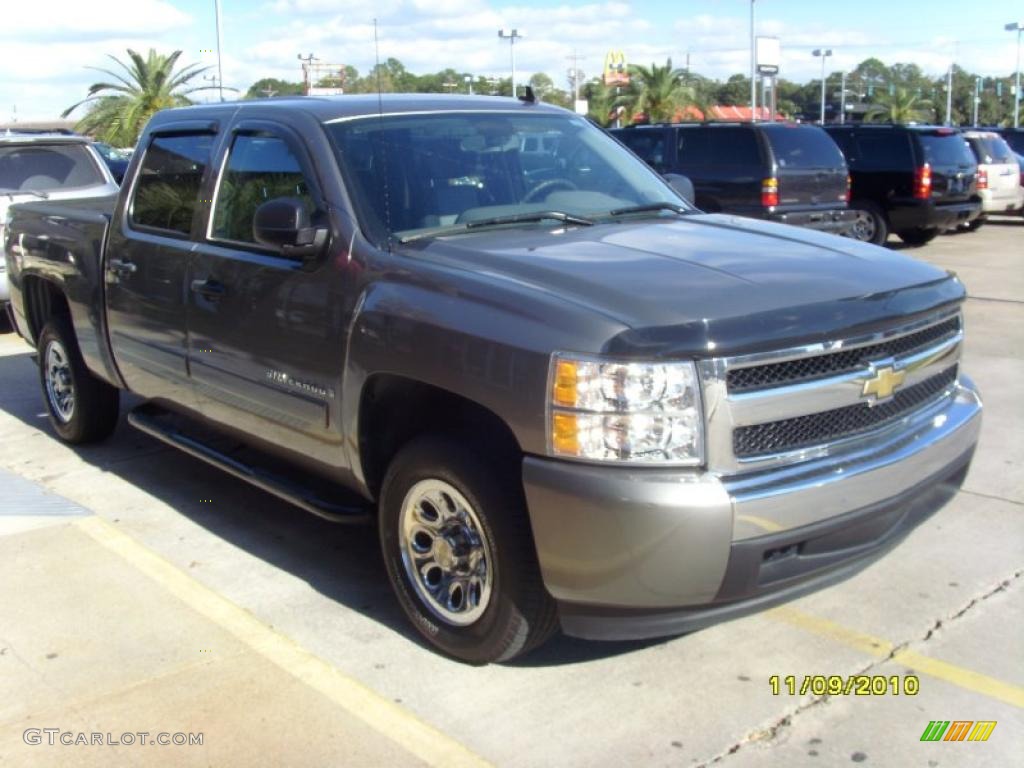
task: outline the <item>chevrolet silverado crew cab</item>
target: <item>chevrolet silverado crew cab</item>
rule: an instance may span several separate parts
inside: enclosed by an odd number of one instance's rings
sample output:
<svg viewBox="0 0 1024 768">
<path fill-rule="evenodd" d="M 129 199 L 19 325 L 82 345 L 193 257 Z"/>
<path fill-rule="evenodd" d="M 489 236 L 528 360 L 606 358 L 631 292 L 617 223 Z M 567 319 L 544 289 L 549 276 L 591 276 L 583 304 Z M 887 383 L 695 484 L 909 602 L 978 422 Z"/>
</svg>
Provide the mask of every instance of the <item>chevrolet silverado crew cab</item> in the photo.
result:
<svg viewBox="0 0 1024 768">
<path fill-rule="evenodd" d="M 43 399 L 54 431 L 71 444 L 101 439 L 116 427 L 120 389 L 142 398 L 127 420 L 144 431 L 317 514 L 339 521 L 375 521 L 393 591 L 415 628 L 439 650 L 471 663 L 505 660 L 536 647 L 557 629 L 584 638 L 640 638 L 684 632 L 801 594 L 845 577 L 879 556 L 942 505 L 966 473 L 980 429 L 980 397 L 960 366 L 964 287 L 953 274 L 868 244 L 768 222 L 701 213 L 634 155 L 581 116 L 527 99 L 372 95 L 219 104 L 162 111 L 147 125 L 116 200 L 34 201 L 13 206 L 5 240 L 16 329 L 37 350 Z M 523 163 L 526 137 L 548 136 L 550 149 Z"/>
</svg>

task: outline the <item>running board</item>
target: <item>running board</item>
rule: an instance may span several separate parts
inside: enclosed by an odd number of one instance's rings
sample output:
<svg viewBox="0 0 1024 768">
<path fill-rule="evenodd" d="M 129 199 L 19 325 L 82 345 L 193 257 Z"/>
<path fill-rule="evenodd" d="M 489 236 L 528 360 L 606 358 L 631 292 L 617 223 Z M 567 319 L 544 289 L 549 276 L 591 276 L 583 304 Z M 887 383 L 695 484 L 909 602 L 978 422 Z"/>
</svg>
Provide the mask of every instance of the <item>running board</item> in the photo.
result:
<svg viewBox="0 0 1024 768">
<path fill-rule="evenodd" d="M 369 501 L 365 506 L 356 505 L 346 506 L 326 501 L 309 489 L 276 476 L 259 467 L 242 462 L 183 432 L 174 420 L 174 414 L 150 404 L 143 404 L 132 410 L 127 417 L 127 422 L 137 429 L 165 443 L 183 451 L 306 511 L 332 522 L 351 524 L 365 524 L 373 519 Z"/>
</svg>

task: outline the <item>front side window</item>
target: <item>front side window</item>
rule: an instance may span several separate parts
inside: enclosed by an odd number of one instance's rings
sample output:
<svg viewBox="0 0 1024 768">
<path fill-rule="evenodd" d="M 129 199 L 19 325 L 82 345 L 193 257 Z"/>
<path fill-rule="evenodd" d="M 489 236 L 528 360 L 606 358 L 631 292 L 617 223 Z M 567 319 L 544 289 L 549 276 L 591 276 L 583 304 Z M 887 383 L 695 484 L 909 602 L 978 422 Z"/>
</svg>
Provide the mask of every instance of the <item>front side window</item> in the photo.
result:
<svg viewBox="0 0 1024 768">
<path fill-rule="evenodd" d="M 0 190 L 7 192 L 26 192 L 81 188 L 105 184 L 105 180 L 83 144 L 68 143 L 49 145 L 24 145 L 0 146 Z"/>
<path fill-rule="evenodd" d="M 136 182 L 130 208 L 130 221 L 134 225 L 187 236 L 190 231 L 204 173 L 209 162 L 214 137 L 211 133 L 155 136 L 150 143 L 142 162 Z"/>
<path fill-rule="evenodd" d="M 327 124 L 344 176 L 365 227 L 378 239 L 394 236 L 403 239 L 440 227 L 452 227 L 512 216 L 529 216 L 552 211 L 571 216 L 599 217 L 617 209 L 662 203 L 685 208 L 687 204 L 653 171 L 597 127 L 574 115 L 489 112 L 469 113 L 440 112 L 435 114 L 369 116 Z M 524 152 L 528 138 L 543 136 L 544 152 Z"/>
<path fill-rule="evenodd" d="M 253 233 L 253 220 L 256 209 L 263 203 L 276 198 L 287 197 L 300 199 L 311 214 L 315 207 L 308 182 L 297 159 L 285 141 L 276 135 L 262 134 L 239 134 L 234 139 L 218 189 L 214 209 L 211 237 L 216 239 L 255 244 Z"/>
</svg>

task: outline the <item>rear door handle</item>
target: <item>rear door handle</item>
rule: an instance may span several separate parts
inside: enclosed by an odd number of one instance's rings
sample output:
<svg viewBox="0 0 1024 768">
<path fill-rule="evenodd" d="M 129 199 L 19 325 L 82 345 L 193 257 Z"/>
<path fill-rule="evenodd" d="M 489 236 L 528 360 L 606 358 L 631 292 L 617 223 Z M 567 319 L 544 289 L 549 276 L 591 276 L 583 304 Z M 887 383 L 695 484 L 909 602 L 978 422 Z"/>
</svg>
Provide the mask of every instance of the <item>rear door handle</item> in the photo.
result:
<svg viewBox="0 0 1024 768">
<path fill-rule="evenodd" d="M 137 270 L 137 266 L 133 263 L 129 261 L 118 259 L 110 259 L 108 262 L 108 269 L 119 276 L 135 273 Z"/>
<path fill-rule="evenodd" d="M 222 296 L 226 293 L 226 289 L 224 285 L 212 279 L 199 279 L 191 281 L 191 291 L 200 294 L 209 298 L 218 298 Z"/>
</svg>

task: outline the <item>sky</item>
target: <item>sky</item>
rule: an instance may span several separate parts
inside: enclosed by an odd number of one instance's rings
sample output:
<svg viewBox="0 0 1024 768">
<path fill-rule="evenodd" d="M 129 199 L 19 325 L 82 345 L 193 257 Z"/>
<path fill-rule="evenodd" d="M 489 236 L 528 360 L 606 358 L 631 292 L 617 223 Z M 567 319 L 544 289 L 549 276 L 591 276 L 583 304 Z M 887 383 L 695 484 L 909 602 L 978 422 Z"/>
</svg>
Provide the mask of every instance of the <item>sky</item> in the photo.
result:
<svg viewBox="0 0 1024 768">
<path fill-rule="evenodd" d="M 622 50 L 630 63 L 688 63 L 694 72 L 720 79 L 749 70 L 749 0 L 674 0 L 670 2 L 555 2 L 483 0 L 221 0 L 223 83 L 243 91 L 263 76 L 301 81 L 299 54 L 312 53 L 323 62 L 353 65 L 363 74 L 374 64 L 373 19 L 378 20 L 380 58 L 396 57 L 417 74 L 452 68 L 486 76 L 509 76 L 510 45 L 497 37 L 498 28 L 516 28 L 523 37 L 514 44 L 520 83 L 533 72 L 546 72 L 564 89 L 574 50 L 586 78 L 600 74 L 607 50 Z M 0 121 L 57 118 L 65 108 L 85 97 L 90 83 L 107 78 L 86 67 L 117 67 L 107 54 L 125 59 L 125 49 L 183 51 L 181 62 L 216 65 L 215 0 L 47 0 L 37 6 L 24 0 L 0 0 Z M 1005 76 L 1015 71 L 1016 35 L 1003 29 L 1006 23 L 1024 19 L 1024 0 L 991 0 L 974 4 L 955 0 L 755 0 L 756 34 L 780 37 L 782 53 L 780 76 L 800 83 L 819 76 L 820 62 L 810 51 L 821 46 L 833 48 L 828 70 L 849 69 L 871 55 L 887 63 L 916 63 L 928 74 L 944 73 L 950 61 L 985 76 Z"/>
</svg>

